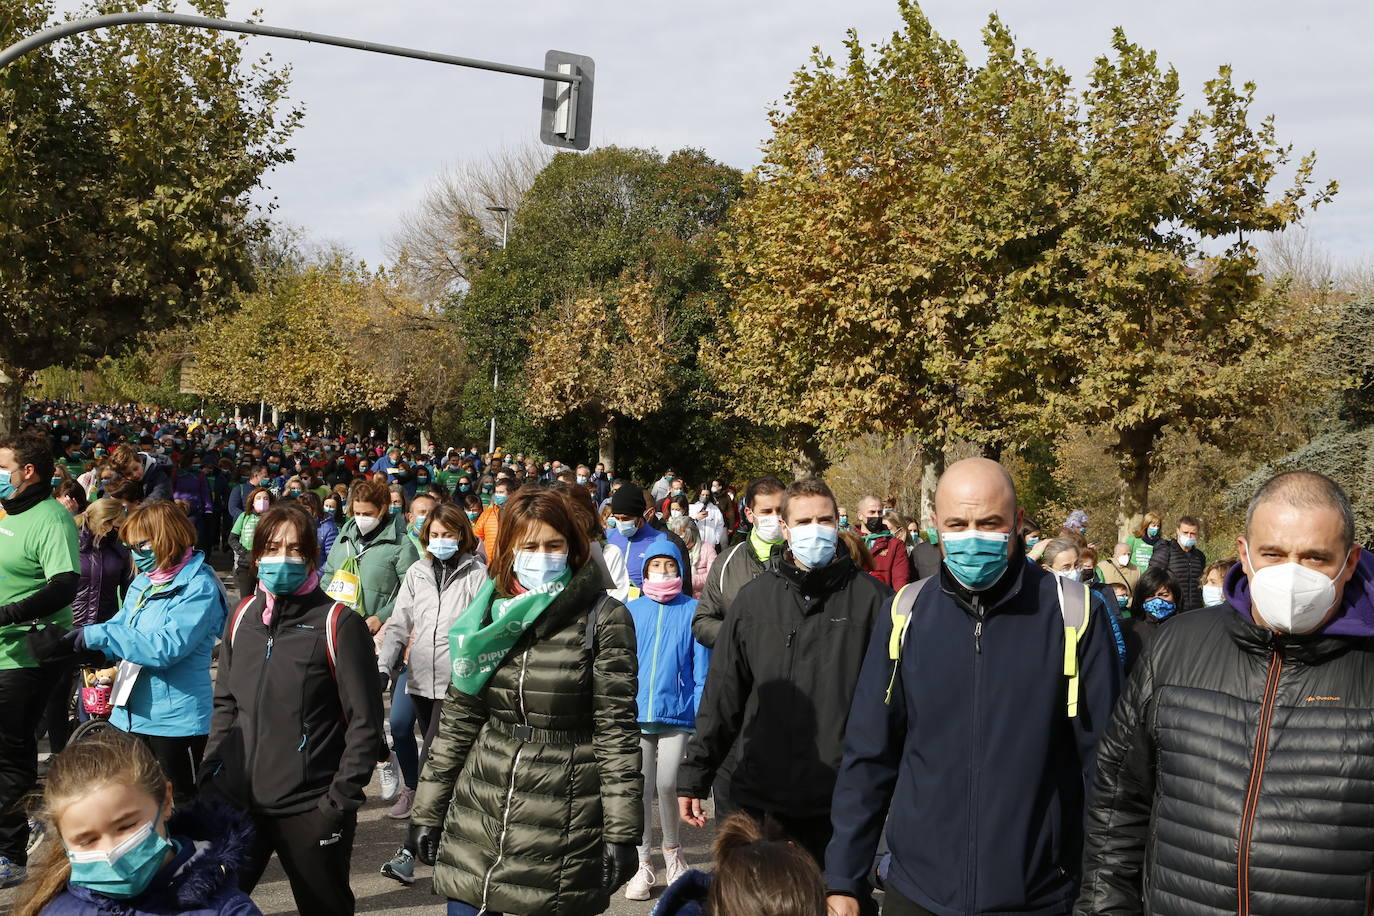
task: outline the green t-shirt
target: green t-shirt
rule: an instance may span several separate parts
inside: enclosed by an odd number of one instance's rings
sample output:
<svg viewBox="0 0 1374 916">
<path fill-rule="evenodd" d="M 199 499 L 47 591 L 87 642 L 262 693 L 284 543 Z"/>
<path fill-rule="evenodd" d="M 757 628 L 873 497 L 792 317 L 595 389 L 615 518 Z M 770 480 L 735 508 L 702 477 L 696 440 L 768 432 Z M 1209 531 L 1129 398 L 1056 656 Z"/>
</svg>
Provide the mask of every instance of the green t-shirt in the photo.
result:
<svg viewBox="0 0 1374 916">
<path fill-rule="evenodd" d="M 81 573 L 76 524 L 66 509 L 50 496 L 21 514 L 9 515 L 0 510 L 0 605 L 22 600 L 38 591 L 53 577 L 62 573 Z M 0 627 L 0 670 L 38 667 L 28 652 L 25 635 L 30 627 L 29 621 Z M 69 628 L 73 625 L 72 609 L 68 606 L 40 620 Z"/>
<path fill-rule="evenodd" d="M 1131 552 L 1131 564 L 1144 571 L 1148 566 L 1155 547 L 1145 542 L 1142 538 L 1133 536 L 1126 542 Z"/>
</svg>

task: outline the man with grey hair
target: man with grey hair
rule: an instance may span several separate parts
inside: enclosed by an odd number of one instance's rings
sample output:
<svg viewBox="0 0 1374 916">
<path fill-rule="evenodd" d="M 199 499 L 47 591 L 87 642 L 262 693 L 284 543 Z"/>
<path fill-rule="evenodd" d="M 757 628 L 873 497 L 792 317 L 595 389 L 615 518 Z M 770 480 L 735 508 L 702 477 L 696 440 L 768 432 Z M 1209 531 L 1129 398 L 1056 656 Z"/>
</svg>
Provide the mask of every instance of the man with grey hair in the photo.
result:
<svg viewBox="0 0 1374 916">
<path fill-rule="evenodd" d="M 1244 537 L 1237 539 L 1241 561 L 1225 578 L 1225 604 L 1176 617 L 1164 625 L 1133 672 L 1098 753 L 1099 768 L 1089 811 L 1084 880 L 1075 913 L 1363 914 L 1369 912 L 1374 844 L 1374 563 L 1357 544 L 1350 500 L 1333 481 L 1319 473 L 1281 473 L 1262 486 L 1249 506 Z"/>
</svg>

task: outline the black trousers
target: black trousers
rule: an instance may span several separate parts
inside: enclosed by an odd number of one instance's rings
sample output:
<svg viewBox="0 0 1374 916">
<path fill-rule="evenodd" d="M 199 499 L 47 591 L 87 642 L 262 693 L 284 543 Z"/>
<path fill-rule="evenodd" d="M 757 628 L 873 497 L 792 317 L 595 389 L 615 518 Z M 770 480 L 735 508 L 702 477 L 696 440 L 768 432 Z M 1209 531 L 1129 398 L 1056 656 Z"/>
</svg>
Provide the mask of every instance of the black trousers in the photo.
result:
<svg viewBox="0 0 1374 916">
<path fill-rule="evenodd" d="M 54 754 L 59 753 L 65 748 L 70 732 L 70 723 L 69 712 L 72 698 L 76 690 L 77 667 L 73 664 L 65 663 L 55 667 L 55 682 L 49 696 L 45 716 L 46 725 L 50 749 Z"/>
<path fill-rule="evenodd" d="M 150 749 L 162 768 L 164 773 L 173 786 L 174 802 L 178 808 L 188 805 L 197 797 L 197 776 L 209 735 L 181 737 L 154 736 L 134 733 Z"/>
<path fill-rule="evenodd" d="M 0 669 L 0 854 L 16 864 L 26 864 L 29 832 L 24 800 L 37 782 L 37 747 L 36 730 L 46 711 L 48 698 L 60 673 L 57 669 L 46 667 Z"/>
<path fill-rule="evenodd" d="M 325 818 L 316 808 L 304 813 L 279 817 L 254 815 L 255 839 L 248 860 L 239 873 L 239 889 L 250 895 L 260 880 L 273 853 L 277 854 L 290 883 L 298 913 L 302 916 L 352 916 L 355 912 L 355 898 L 349 883 L 350 861 L 355 837 L 357 818 L 356 811 L 345 816 L 341 838 L 330 846 L 320 846 L 320 840 L 326 831 Z"/>
<path fill-rule="evenodd" d="M 893 889 L 889 888 L 885 891 L 882 909 L 882 916 L 936 916 L 932 912 L 909 900 Z"/>
</svg>

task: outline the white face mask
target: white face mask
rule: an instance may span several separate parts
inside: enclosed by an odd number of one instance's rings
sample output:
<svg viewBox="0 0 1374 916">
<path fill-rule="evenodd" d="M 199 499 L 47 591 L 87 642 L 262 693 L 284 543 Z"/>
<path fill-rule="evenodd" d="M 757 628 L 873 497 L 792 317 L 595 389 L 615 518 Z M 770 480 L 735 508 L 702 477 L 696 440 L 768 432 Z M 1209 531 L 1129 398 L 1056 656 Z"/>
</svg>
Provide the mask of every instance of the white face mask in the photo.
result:
<svg viewBox="0 0 1374 916">
<path fill-rule="evenodd" d="M 1130 554 L 1124 554 L 1117 556 L 1116 561 L 1120 567 L 1127 567 L 1130 563 Z"/>
<path fill-rule="evenodd" d="M 759 536 L 763 541 L 771 543 L 778 543 L 782 541 L 781 524 L 781 517 L 777 515 L 757 515 L 755 519 L 756 530 Z"/>
<path fill-rule="evenodd" d="M 1252 598 L 1259 618 L 1280 632 L 1298 634 L 1310 633 L 1321 624 L 1336 601 L 1336 581 L 1320 572 L 1297 563 L 1289 562 L 1256 569 L 1249 556 L 1247 544 L 1247 558 L 1253 571 L 1249 579 Z M 1349 559 L 1348 551 L 1341 570 Z"/>
<path fill-rule="evenodd" d="M 1078 569 L 1069 569 L 1067 570 L 1051 570 L 1052 574 L 1067 581 L 1076 582 L 1081 581 Z"/>
<path fill-rule="evenodd" d="M 353 517 L 359 532 L 364 536 L 370 534 L 380 523 L 380 519 L 374 517 L 358 515 Z"/>
<path fill-rule="evenodd" d="M 1222 586 L 1214 586 L 1204 585 L 1202 588 L 1202 594 L 1204 605 L 1208 607 L 1220 604 L 1224 601 L 1224 594 Z"/>
</svg>

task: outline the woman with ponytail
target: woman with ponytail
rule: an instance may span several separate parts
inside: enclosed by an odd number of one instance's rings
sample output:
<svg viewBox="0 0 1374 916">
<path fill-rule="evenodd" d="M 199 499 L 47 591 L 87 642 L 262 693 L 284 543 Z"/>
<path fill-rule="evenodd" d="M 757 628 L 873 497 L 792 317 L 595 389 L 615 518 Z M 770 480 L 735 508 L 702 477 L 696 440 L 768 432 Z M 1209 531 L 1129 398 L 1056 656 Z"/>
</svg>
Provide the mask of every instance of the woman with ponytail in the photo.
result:
<svg viewBox="0 0 1374 916">
<path fill-rule="evenodd" d="M 745 813 L 736 813 L 722 823 L 713 842 L 713 874 L 691 869 L 667 889 L 652 912 L 652 916 L 826 916 L 825 888 L 818 866 L 808 852 L 783 837 L 780 831 L 769 830 Z"/>
</svg>

